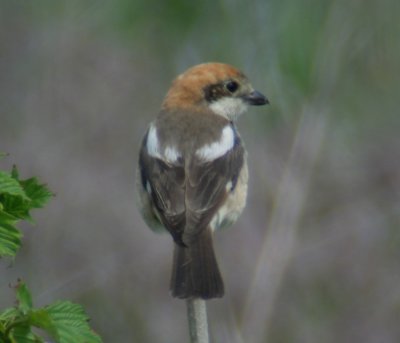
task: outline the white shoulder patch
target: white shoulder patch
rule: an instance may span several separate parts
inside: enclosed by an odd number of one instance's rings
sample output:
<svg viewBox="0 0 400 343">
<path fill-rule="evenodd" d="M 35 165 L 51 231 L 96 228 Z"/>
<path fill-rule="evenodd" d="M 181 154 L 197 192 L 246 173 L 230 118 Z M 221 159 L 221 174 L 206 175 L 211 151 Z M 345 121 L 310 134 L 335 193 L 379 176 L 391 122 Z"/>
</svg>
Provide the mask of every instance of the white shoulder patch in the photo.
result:
<svg viewBox="0 0 400 343">
<path fill-rule="evenodd" d="M 181 156 L 174 146 L 167 146 L 162 152 L 161 150 L 157 134 L 157 130 L 155 126 L 151 123 L 149 130 L 146 143 L 147 151 L 149 155 L 153 157 L 158 158 L 167 162 L 172 163 L 176 162 Z"/>
<path fill-rule="evenodd" d="M 159 143 L 157 135 L 157 131 L 156 127 L 152 124 L 151 123 L 147 137 L 146 145 L 148 154 L 153 157 L 161 158 L 160 152 L 159 149 Z"/>
<path fill-rule="evenodd" d="M 207 161 L 211 161 L 220 157 L 225 154 L 234 147 L 234 140 L 235 136 L 232 126 L 228 125 L 223 128 L 220 140 L 204 146 L 197 150 L 196 154 L 199 158 Z"/>
<path fill-rule="evenodd" d="M 173 163 L 174 162 L 175 162 L 181 157 L 179 153 L 175 148 L 171 146 L 167 146 L 164 151 L 164 156 L 166 160 Z"/>
<path fill-rule="evenodd" d="M 215 113 L 221 116 L 230 120 L 235 120 L 242 114 L 247 110 L 248 106 L 241 98 L 224 97 L 213 102 L 209 105 L 210 109 Z"/>
</svg>

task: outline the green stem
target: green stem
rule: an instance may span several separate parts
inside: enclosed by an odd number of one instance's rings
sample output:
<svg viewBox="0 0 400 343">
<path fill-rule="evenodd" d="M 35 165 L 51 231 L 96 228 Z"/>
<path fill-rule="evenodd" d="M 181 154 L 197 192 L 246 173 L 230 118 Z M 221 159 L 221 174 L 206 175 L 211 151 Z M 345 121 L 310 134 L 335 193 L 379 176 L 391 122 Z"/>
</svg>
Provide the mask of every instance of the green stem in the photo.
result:
<svg viewBox="0 0 400 343">
<path fill-rule="evenodd" d="M 6 338 L 7 339 L 11 338 L 9 336 L 12 329 L 20 325 L 21 324 L 27 323 L 29 319 L 28 316 L 24 316 L 14 321 L 8 326 L 6 328 L 4 335 Z"/>
</svg>

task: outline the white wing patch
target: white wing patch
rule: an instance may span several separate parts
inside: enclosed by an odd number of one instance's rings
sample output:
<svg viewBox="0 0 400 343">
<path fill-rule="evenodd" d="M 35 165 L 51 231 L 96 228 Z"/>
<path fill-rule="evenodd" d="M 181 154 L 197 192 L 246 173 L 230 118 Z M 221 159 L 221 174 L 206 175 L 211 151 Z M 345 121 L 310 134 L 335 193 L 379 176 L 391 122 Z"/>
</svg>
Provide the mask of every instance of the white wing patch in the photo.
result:
<svg viewBox="0 0 400 343">
<path fill-rule="evenodd" d="M 196 154 L 199 158 L 207 161 L 211 161 L 220 157 L 225 154 L 234 147 L 234 131 L 230 125 L 224 127 L 222 131 L 221 137 L 219 141 L 208 144 L 197 150 Z"/>
<path fill-rule="evenodd" d="M 160 159 L 167 162 L 172 163 L 176 162 L 181 156 L 179 152 L 177 151 L 175 147 L 171 146 L 166 147 L 162 153 L 160 147 L 160 146 L 157 134 L 157 130 L 155 126 L 151 123 L 149 130 L 146 143 L 147 151 L 150 156 Z"/>
<path fill-rule="evenodd" d="M 171 162 L 175 162 L 180 158 L 180 154 L 179 153 L 174 147 L 169 146 L 168 145 L 164 151 L 164 156 L 167 161 Z"/>
<path fill-rule="evenodd" d="M 146 145 L 148 154 L 153 157 L 161 158 L 160 152 L 159 149 L 159 144 L 157 135 L 157 131 L 154 125 L 152 124 L 151 123 L 148 134 Z"/>
</svg>

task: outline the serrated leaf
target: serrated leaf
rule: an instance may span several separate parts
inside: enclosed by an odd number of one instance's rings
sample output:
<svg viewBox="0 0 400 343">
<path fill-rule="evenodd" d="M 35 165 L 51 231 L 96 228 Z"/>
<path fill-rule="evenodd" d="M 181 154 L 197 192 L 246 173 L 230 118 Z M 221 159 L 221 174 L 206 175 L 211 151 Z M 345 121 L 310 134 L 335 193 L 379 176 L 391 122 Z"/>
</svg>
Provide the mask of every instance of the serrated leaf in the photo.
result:
<svg viewBox="0 0 400 343">
<path fill-rule="evenodd" d="M 30 200 L 29 199 L 25 193 L 24 189 L 22 187 L 19 182 L 8 173 L 1 171 L 0 172 L 0 195 L 3 194 L 8 194 L 16 196 L 20 196 L 24 199 Z"/>
<path fill-rule="evenodd" d="M 43 312 L 35 318 L 35 325 L 45 330 L 55 338 L 58 343 L 76 343 L 80 342 L 85 343 L 101 343 L 102 340 L 96 333 L 92 331 L 88 324 L 89 319 L 82 307 L 83 306 L 66 301 L 57 302 L 44 308 L 48 315 L 48 318 Z"/>
<path fill-rule="evenodd" d="M 3 194 L 1 197 L 1 203 L 2 201 L 4 211 L 10 214 L 19 219 L 26 220 L 32 223 L 32 220 L 29 211 L 32 208 L 31 201 L 23 198 L 19 196 L 15 196 L 7 194 Z"/>
<path fill-rule="evenodd" d="M 18 308 L 21 312 L 23 315 L 27 315 L 32 308 L 33 304 L 32 303 L 32 298 L 30 292 L 27 287 L 25 283 L 19 283 L 17 287 L 16 297 L 17 297 L 18 304 Z"/>
<path fill-rule="evenodd" d="M 17 252 L 21 245 L 22 233 L 15 228 L 16 219 L 12 216 L 4 211 L 0 210 L 0 256 L 11 256 L 11 257 L 15 256 Z"/>
<path fill-rule="evenodd" d="M 7 321 L 12 320 L 12 319 L 17 317 L 19 314 L 18 310 L 14 307 L 10 308 L 8 308 L 4 310 L 0 313 L 0 321 Z"/>
<path fill-rule="evenodd" d="M 30 321 L 31 325 L 42 329 L 46 331 L 46 332 L 57 340 L 59 339 L 57 330 L 52 321 L 52 319 L 50 315 L 46 309 L 36 309 L 38 310 L 33 310 L 30 315 Z"/>
<path fill-rule="evenodd" d="M 32 208 L 40 208 L 44 206 L 54 194 L 48 189 L 46 185 L 40 184 L 37 178 L 31 178 L 26 180 L 20 181 L 20 183 L 24 190 L 25 194 L 29 197 L 31 201 L 30 206 Z"/>
</svg>

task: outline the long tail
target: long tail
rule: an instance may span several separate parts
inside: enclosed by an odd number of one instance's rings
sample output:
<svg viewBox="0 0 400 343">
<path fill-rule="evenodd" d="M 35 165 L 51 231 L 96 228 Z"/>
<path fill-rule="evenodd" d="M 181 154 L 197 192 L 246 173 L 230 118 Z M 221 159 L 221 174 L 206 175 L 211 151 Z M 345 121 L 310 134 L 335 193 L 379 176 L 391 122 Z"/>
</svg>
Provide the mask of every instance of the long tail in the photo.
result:
<svg viewBox="0 0 400 343">
<path fill-rule="evenodd" d="M 224 287 L 222 278 L 218 266 L 214 251 L 212 237 L 211 229 L 207 228 L 187 247 L 180 246 L 175 244 L 174 256 L 171 283 L 171 292 L 174 297 L 183 298 L 199 298 L 206 299 L 222 297 L 224 293 Z"/>
</svg>

